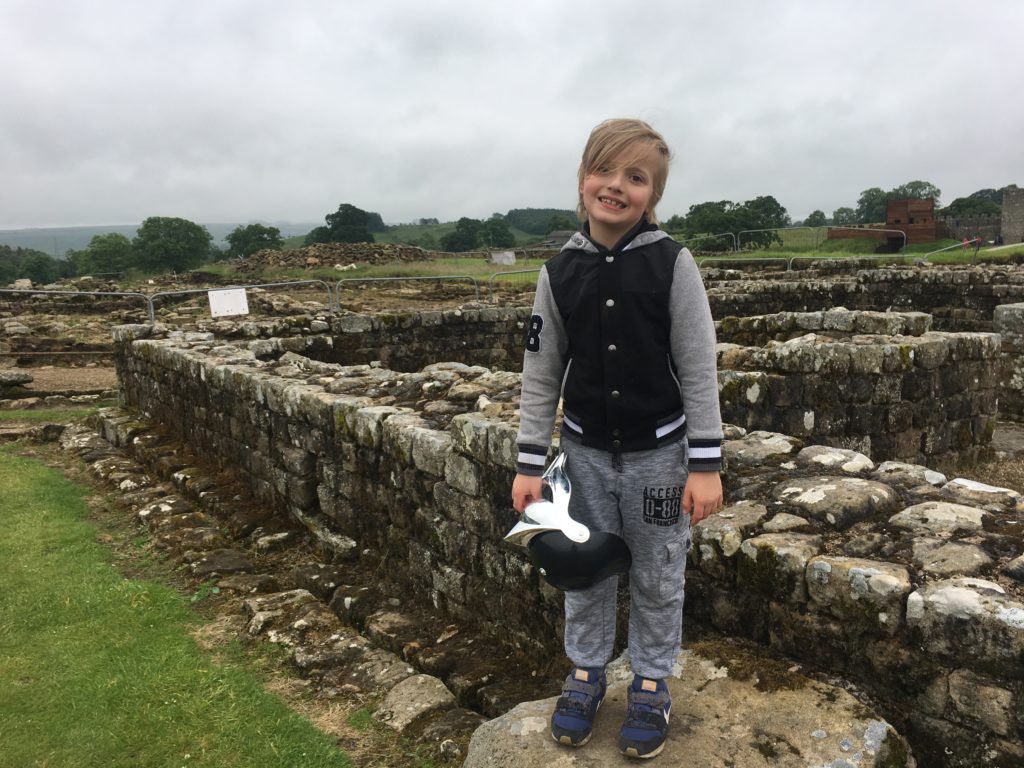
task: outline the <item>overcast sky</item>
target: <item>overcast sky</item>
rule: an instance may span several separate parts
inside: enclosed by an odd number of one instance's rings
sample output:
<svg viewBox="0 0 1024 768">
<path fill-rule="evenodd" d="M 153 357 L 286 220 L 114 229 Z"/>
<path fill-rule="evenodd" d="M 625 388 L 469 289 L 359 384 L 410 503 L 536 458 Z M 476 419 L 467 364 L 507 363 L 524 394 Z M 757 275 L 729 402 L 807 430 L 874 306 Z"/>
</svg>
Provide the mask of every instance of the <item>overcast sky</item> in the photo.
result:
<svg viewBox="0 0 1024 768">
<path fill-rule="evenodd" d="M 923 179 L 940 187 L 944 204 L 982 188 L 1024 183 L 1024 3 L 1018 0 L 813 2 L 749 0 L 566 1 L 404 0 L 215 0 L 0 0 L 0 228 L 137 223 L 149 216 L 180 216 L 200 222 L 319 221 L 344 201 L 380 214 L 387 223 L 481 217 L 519 207 L 575 208 L 577 164 L 589 130 L 604 117 L 631 116 L 646 119 L 665 135 L 675 156 L 659 214 L 663 219 L 703 201 L 774 195 L 794 218 L 855 204 L 861 190 Z"/>
</svg>

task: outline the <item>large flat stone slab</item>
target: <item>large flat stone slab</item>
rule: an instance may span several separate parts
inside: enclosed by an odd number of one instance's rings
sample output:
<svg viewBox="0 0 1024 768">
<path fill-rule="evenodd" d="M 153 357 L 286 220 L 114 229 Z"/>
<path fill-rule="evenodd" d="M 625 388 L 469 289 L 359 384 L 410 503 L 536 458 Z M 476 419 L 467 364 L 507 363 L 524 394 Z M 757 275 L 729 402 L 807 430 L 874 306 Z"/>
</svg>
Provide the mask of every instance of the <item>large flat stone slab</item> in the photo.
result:
<svg viewBox="0 0 1024 768">
<path fill-rule="evenodd" d="M 678 768 L 706 768 L 724 766 L 735 768 L 806 768 L 810 766 L 862 768 L 905 768 L 914 764 L 905 743 L 893 728 L 841 689 L 809 680 L 775 661 L 753 657 L 733 647 L 700 646 L 680 653 L 681 676 L 668 682 L 674 700 L 668 740 L 656 764 Z M 598 768 L 638 764 L 618 752 L 617 737 L 625 712 L 629 667 L 621 660 L 609 666 L 609 692 L 597 716 L 592 740 L 580 750 L 557 744 L 549 733 L 549 720 L 556 698 L 522 703 L 501 717 L 485 723 L 474 733 L 463 768 Z"/>
</svg>

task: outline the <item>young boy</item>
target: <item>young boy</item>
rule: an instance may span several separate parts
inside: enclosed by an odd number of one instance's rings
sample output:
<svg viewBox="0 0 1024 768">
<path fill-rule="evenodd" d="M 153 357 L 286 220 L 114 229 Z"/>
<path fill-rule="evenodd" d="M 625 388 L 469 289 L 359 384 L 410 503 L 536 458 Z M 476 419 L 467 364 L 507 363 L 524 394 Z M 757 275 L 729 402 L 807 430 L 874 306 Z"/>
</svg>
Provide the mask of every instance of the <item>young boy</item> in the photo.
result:
<svg viewBox="0 0 1024 768">
<path fill-rule="evenodd" d="M 573 486 L 569 514 L 592 529 L 619 534 L 631 549 L 629 651 L 634 678 L 628 692 L 628 711 L 618 739 L 621 752 L 632 757 L 655 757 L 664 747 L 671 703 L 666 682 L 681 644 L 684 573 L 690 525 L 706 517 L 723 504 L 720 476 L 722 428 L 718 401 L 714 329 L 703 284 L 691 254 L 658 229 L 654 210 L 664 190 L 671 155 L 663 138 L 642 120 L 614 119 L 599 124 L 590 135 L 579 170 L 579 215 L 584 226 L 541 271 L 524 354 L 518 468 L 511 495 L 517 512 L 542 496 L 540 480 L 561 394 L 563 407 L 560 449 L 568 455 L 567 470 Z M 561 743 L 580 747 L 590 739 L 594 717 L 607 689 L 603 670 L 612 655 L 616 621 L 617 576 L 589 588 L 565 593 L 565 650 L 573 665 L 551 719 L 552 736 Z"/>
</svg>

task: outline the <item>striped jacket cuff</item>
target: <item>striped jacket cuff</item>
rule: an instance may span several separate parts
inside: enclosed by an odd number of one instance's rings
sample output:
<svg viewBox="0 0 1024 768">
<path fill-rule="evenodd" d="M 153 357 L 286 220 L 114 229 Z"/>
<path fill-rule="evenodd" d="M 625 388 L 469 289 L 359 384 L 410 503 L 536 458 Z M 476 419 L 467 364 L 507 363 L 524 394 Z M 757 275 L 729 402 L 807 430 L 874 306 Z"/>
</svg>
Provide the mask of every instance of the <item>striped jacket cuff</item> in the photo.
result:
<svg viewBox="0 0 1024 768">
<path fill-rule="evenodd" d="M 518 444 L 517 468 L 517 472 L 523 475 L 539 477 L 544 473 L 546 459 L 548 452 L 548 447 L 535 445 Z"/>
<path fill-rule="evenodd" d="M 697 472 L 708 471 L 721 471 L 722 467 L 721 439 L 697 439 L 691 438 L 688 442 L 688 470 Z"/>
</svg>

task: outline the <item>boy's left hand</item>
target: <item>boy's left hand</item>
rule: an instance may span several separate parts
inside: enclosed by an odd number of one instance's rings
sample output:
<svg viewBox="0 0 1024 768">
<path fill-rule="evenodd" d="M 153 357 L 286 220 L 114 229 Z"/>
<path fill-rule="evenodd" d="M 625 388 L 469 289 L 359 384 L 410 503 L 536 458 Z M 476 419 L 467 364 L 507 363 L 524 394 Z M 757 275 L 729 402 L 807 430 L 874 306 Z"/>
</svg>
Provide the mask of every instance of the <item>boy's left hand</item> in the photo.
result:
<svg viewBox="0 0 1024 768">
<path fill-rule="evenodd" d="M 690 525 L 700 522 L 722 506 L 723 502 L 723 493 L 720 475 L 718 472 L 690 472 L 684 489 L 683 504 L 684 511 L 690 515 Z"/>
</svg>

